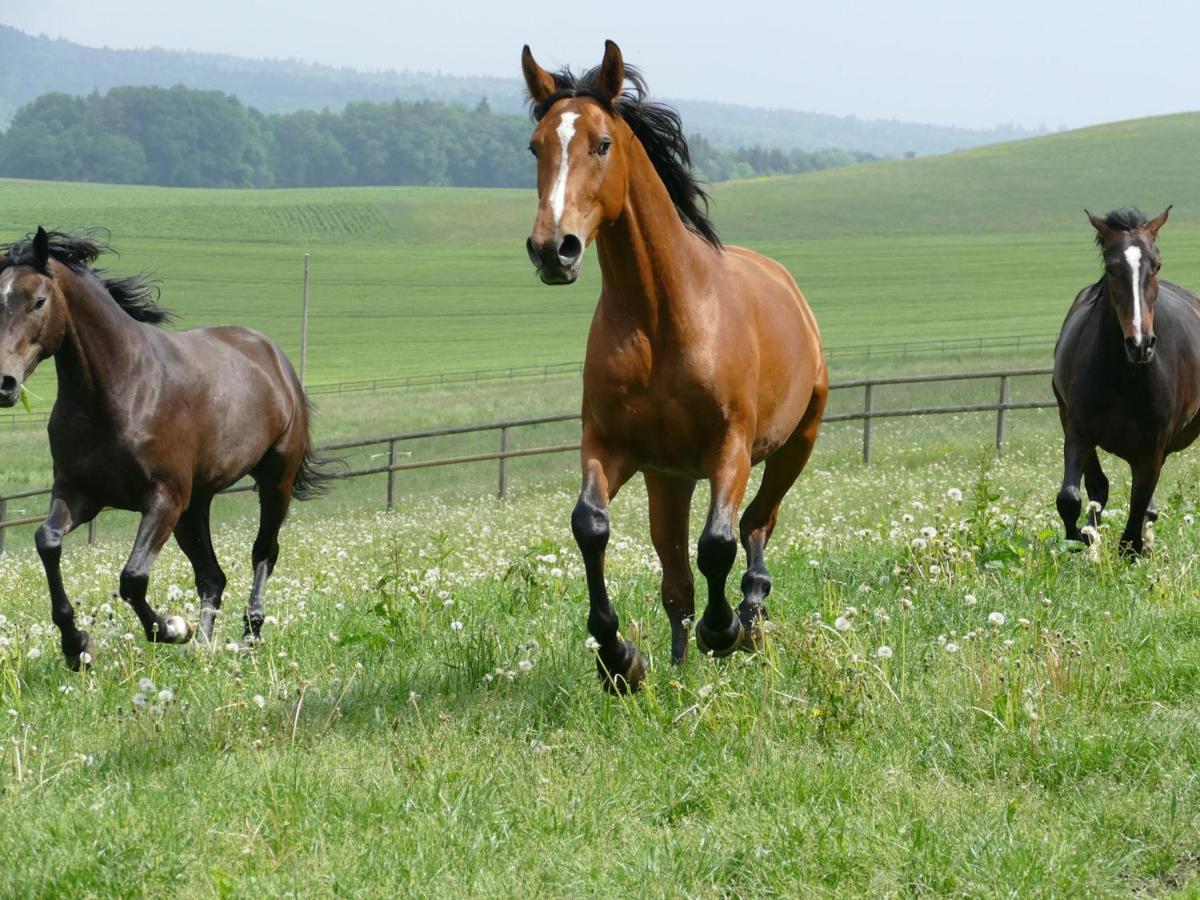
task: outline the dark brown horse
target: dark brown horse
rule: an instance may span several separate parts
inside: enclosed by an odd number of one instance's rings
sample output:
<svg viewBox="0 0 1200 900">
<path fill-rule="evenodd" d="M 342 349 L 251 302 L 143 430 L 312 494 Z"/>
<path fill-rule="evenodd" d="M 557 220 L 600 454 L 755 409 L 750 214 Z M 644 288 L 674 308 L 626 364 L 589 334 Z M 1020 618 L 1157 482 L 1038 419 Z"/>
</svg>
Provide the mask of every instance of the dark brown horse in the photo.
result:
<svg viewBox="0 0 1200 900">
<path fill-rule="evenodd" d="M 131 555 L 120 576 L 120 595 L 133 607 L 149 640 L 183 644 L 192 637 L 193 627 L 180 616 L 159 616 L 146 600 L 151 565 L 172 532 L 192 565 L 201 602 L 200 635 L 209 641 L 226 582 L 210 541 L 209 512 L 213 496 L 248 473 L 257 482 L 261 509 L 260 527 L 253 547 L 254 585 L 244 619 L 246 640 L 258 640 L 263 619 L 263 592 L 279 552 L 277 537 L 292 498 L 305 499 L 320 490 L 322 480 L 309 438 L 309 412 L 301 385 L 283 352 L 262 334 L 238 327 L 205 328 L 175 333 L 156 327 L 170 316 L 155 301 L 154 286 L 139 277 L 112 278 L 90 267 L 106 247 L 91 239 L 39 230 L 34 237 L 9 245 L 0 259 L 0 406 L 12 407 L 24 382 L 44 358 L 55 358 L 59 393 L 47 427 L 55 471 L 49 515 L 36 534 L 36 545 L 48 576 L 53 620 L 60 630 L 64 655 L 73 668 L 97 655 L 87 632 L 79 630 L 59 572 L 63 537 L 110 506 L 142 513 Z"/>
<path fill-rule="evenodd" d="M 1200 430 L 1200 297 L 1158 276 L 1162 260 L 1155 242 L 1171 208 L 1151 220 L 1132 207 L 1115 211 L 1102 218 L 1089 213 L 1106 269 L 1100 280 L 1079 292 L 1066 318 L 1056 346 L 1053 385 L 1064 433 L 1064 478 L 1056 503 L 1069 539 L 1087 542 L 1090 538 L 1077 527 L 1082 504 L 1079 487 L 1082 472 L 1089 499 L 1102 508 L 1107 502 L 1109 485 L 1096 453 L 1097 446 L 1129 462 L 1133 481 L 1128 519 L 1119 543 L 1123 551 L 1139 554 L 1142 550 L 1145 522 L 1157 519 L 1152 497 L 1166 456 L 1192 444 Z M 1094 529 L 1100 521 L 1094 506 L 1088 520 Z"/>
<path fill-rule="evenodd" d="M 722 246 L 702 206 L 707 199 L 693 177 L 680 119 L 673 109 L 644 100 L 644 83 L 610 40 L 601 66 L 577 77 L 567 70 L 552 75 L 538 65 L 526 46 L 521 62 L 537 125 L 530 146 L 538 161 L 539 211 L 526 249 L 543 282 L 562 285 L 576 280 L 586 247 L 596 241 L 603 285 L 590 330 L 584 372 L 581 495 L 572 515 L 572 530 L 584 557 L 590 601 L 588 628 L 598 644 L 598 667 L 603 684 L 618 691 L 637 689 L 646 665 L 633 643 L 622 640 L 605 585 L 604 556 L 609 536 L 609 502 L 632 475 L 642 471 L 649 496 L 651 537 L 663 567 L 662 600 L 672 628 L 672 661 L 684 660 L 695 602 L 688 546 L 689 507 L 698 478 L 711 482 L 711 503 L 698 546 L 698 566 L 708 586 L 708 604 L 696 628 L 699 649 L 718 655 L 759 646 L 770 580 L 763 558 L 782 500 L 811 455 L 829 390 L 819 332 L 803 296 L 784 266 L 745 249 Z M 726 580 L 737 556 L 736 520 L 752 466 L 766 460 L 760 489 L 739 522 L 749 569 L 742 580 L 743 599 L 736 614 L 725 597 Z"/>
</svg>

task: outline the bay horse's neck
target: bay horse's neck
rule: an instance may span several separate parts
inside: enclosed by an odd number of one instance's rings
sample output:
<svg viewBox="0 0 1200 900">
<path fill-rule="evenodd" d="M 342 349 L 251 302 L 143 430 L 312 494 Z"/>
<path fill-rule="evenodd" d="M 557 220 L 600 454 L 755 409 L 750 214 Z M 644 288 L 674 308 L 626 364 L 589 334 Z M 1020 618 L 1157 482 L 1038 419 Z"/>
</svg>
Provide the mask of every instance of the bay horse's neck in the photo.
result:
<svg viewBox="0 0 1200 900">
<path fill-rule="evenodd" d="M 138 325 L 91 276 L 68 272 L 57 277 L 68 305 L 63 341 L 55 355 L 59 401 L 75 401 L 78 405 L 89 408 L 103 404 L 107 398 L 116 396 L 129 374 L 130 364 L 137 355 L 136 345 L 141 331 Z"/>
<path fill-rule="evenodd" d="M 652 338 L 667 335 L 686 318 L 689 286 L 704 263 L 700 256 L 716 252 L 684 226 L 666 188 L 640 142 L 634 139 L 631 143 L 627 192 L 622 214 L 599 235 L 596 241 L 604 288 L 600 303 L 615 304 Z"/>
</svg>

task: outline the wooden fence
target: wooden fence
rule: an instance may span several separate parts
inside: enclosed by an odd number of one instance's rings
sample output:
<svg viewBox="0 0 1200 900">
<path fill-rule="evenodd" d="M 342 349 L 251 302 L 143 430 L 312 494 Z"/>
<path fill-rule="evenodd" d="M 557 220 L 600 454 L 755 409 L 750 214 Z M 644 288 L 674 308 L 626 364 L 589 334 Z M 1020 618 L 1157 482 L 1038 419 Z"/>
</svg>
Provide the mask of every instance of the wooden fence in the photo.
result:
<svg viewBox="0 0 1200 900">
<path fill-rule="evenodd" d="M 864 464 L 871 464 L 873 454 L 873 424 L 876 419 L 970 413 L 996 413 L 995 446 L 998 454 L 1003 454 L 1007 431 L 1008 413 L 1012 411 L 1052 408 L 1056 405 L 1053 399 L 1015 402 L 1010 399 L 1012 379 L 1048 375 L 1053 371 L 1048 368 L 1026 368 L 937 375 L 900 376 L 851 380 L 830 385 L 833 391 L 863 390 L 862 410 L 826 415 L 825 423 L 862 421 L 862 457 Z M 395 488 L 396 472 L 491 461 L 497 462 L 497 496 L 504 499 L 508 484 L 507 461 L 511 459 L 575 451 L 579 450 L 579 441 L 519 449 L 509 448 L 509 438 L 514 429 L 579 420 L 578 412 L 408 432 L 325 444 L 318 449 L 322 452 L 335 455 L 341 451 L 375 447 L 386 448 L 387 463 L 334 473 L 334 478 L 345 479 L 386 475 L 386 509 L 395 509 Z M 949 383 L 992 379 L 998 383 L 997 402 L 888 409 L 876 407 L 876 389 L 887 386 Z M 401 462 L 397 459 L 398 446 L 416 440 L 489 432 L 496 433 L 496 450 L 492 452 Z M 8 528 L 42 522 L 44 515 L 7 519 L 8 505 L 11 501 L 49 495 L 50 487 L 23 490 L 0 496 L 0 554 L 4 549 L 5 535 Z M 225 493 L 253 491 L 253 485 L 247 482 L 228 488 Z M 96 539 L 96 527 L 94 519 L 87 530 L 89 543 Z"/>
</svg>

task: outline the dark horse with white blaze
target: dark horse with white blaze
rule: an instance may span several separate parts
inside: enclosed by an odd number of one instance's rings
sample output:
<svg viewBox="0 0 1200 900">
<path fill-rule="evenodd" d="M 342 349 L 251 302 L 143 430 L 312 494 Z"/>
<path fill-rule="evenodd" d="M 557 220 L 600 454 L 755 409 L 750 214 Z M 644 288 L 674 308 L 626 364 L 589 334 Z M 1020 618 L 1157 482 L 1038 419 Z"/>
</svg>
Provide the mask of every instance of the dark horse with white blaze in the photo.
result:
<svg viewBox="0 0 1200 900">
<path fill-rule="evenodd" d="M 264 335 L 244 328 L 220 326 L 173 333 L 158 327 L 171 315 L 156 303 L 154 285 L 139 277 L 113 278 L 90 266 L 107 248 L 93 239 L 38 229 L 35 236 L 8 245 L 0 258 L 0 406 L 14 406 L 24 382 L 43 359 L 55 358 L 58 395 L 47 427 L 55 472 L 49 514 L 35 539 L 49 582 L 53 620 L 60 630 L 63 653 L 72 668 L 95 657 L 96 649 L 88 634 L 76 627 L 74 610 L 64 590 L 59 567 L 63 537 L 110 506 L 142 513 L 132 552 L 120 576 L 120 595 L 133 607 L 149 640 L 182 644 L 193 636 L 193 628 L 181 615 L 159 616 L 146 600 L 151 565 L 172 532 L 193 566 L 201 603 L 200 635 L 209 641 L 227 580 L 211 547 L 209 515 L 212 496 L 248 474 L 257 482 L 262 515 L 253 549 L 254 585 L 244 619 L 246 640 L 258 640 L 263 619 L 263 592 L 279 552 L 277 537 L 292 498 L 305 499 L 320 491 L 323 479 L 309 439 L 309 410 L 301 385 L 284 353 Z"/>
<path fill-rule="evenodd" d="M 708 586 L 708 604 L 695 629 L 699 649 L 717 655 L 758 648 L 771 584 L 763 557 L 783 499 L 810 456 L 826 404 L 828 381 L 817 324 L 800 290 L 783 265 L 745 249 L 722 246 L 702 206 L 708 200 L 694 178 L 679 116 L 670 108 L 644 100 L 644 83 L 610 40 L 600 66 L 577 77 L 567 70 L 552 74 L 537 65 L 527 46 L 521 62 L 537 125 L 529 147 L 537 158 L 539 211 L 526 249 L 544 284 L 566 284 L 576 280 L 586 246 L 597 243 L 603 285 L 590 330 L 583 376 L 582 491 L 571 524 L 585 563 L 590 604 L 588 628 L 598 644 L 598 668 L 603 685 L 617 692 L 638 689 L 646 664 L 634 644 L 621 639 L 604 580 L 604 556 L 609 537 L 609 502 L 629 478 L 641 470 L 648 491 L 651 537 L 663 569 L 662 600 L 672 628 L 672 661 L 685 659 L 694 609 L 694 589 L 688 549 L 689 507 L 698 478 L 711 482 L 711 503 L 698 546 L 698 564 Z M 736 613 L 726 599 L 724 585 L 737 556 L 736 520 L 753 464 L 766 461 L 761 487 L 739 522 L 748 565 L 742 584 L 743 599 Z"/>
<path fill-rule="evenodd" d="M 1088 212 L 1103 257 L 1104 275 L 1079 293 L 1067 315 L 1056 346 L 1053 385 L 1064 433 L 1064 478 L 1056 503 L 1069 539 L 1087 542 L 1090 538 L 1077 527 L 1082 503 L 1079 488 L 1081 473 L 1090 499 L 1101 508 L 1107 503 L 1109 485 L 1096 453 L 1097 446 L 1128 461 L 1133 475 L 1129 514 L 1120 542 L 1122 550 L 1138 555 L 1143 549 L 1144 524 L 1157 518 L 1152 497 L 1166 456 L 1189 446 L 1200 432 L 1200 297 L 1158 276 L 1162 260 L 1155 240 L 1170 211 L 1170 207 L 1152 220 L 1134 208 L 1116 210 L 1102 218 Z M 1100 520 L 1094 507 L 1088 520 L 1094 529 Z"/>
</svg>

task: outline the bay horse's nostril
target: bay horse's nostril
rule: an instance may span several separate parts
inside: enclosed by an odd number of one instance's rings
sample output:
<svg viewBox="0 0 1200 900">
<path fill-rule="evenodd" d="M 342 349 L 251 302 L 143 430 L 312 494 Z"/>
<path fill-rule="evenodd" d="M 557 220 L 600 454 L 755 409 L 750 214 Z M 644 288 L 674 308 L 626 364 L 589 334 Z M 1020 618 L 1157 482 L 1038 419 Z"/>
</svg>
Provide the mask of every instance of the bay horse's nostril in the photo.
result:
<svg viewBox="0 0 1200 900">
<path fill-rule="evenodd" d="M 570 265 L 577 261 L 582 252 L 582 244 L 579 238 L 572 234 L 568 234 L 563 238 L 558 250 L 558 254 L 560 261 L 563 265 Z"/>
<path fill-rule="evenodd" d="M 4 375 L 0 381 L 0 393 L 10 394 L 15 392 L 19 385 L 16 378 L 10 375 Z"/>
</svg>

